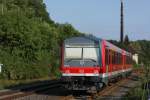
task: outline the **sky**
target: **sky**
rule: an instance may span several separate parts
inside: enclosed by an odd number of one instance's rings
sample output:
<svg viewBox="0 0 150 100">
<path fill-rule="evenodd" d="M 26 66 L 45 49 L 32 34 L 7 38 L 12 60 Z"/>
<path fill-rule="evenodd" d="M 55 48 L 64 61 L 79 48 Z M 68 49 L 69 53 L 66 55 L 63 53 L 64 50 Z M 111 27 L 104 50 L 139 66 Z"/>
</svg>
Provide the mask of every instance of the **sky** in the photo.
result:
<svg viewBox="0 0 150 100">
<path fill-rule="evenodd" d="M 72 24 L 75 28 L 81 32 L 88 34 L 92 34 L 98 37 L 105 39 L 112 39 L 119 40 L 120 36 L 120 0 L 44 0 L 45 4 L 46 4 L 47 10 L 49 13 L 50 18 L 56 22 L 61 23 L 68 23 Z M 150 0 L 124 0 L 124 34 L 128 35 L 130 40 L 144 40 L 142 39 L 150 40 Z"/>
</svg>

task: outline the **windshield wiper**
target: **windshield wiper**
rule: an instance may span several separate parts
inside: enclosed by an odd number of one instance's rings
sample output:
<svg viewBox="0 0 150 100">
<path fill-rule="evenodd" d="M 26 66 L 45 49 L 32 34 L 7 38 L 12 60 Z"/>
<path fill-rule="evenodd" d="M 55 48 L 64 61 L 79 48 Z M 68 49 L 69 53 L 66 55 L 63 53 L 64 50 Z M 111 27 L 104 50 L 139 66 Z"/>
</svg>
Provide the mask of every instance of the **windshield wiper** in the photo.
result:
<svg viewBox="0 0 150 100">
<path fill-rule="evenodd" d="M 97 63 L 97 61 L 93 59 L 87 58 L 89 59 L 83 59 L 86 60 L 90 60 L 96 63 Z"/>
<path fill-rule="evenodd" d="M 80 59 L 66 59 L 67 61 L 67 63 L 72 61 L 73 60 L 82 60 Z"/>
</svg>

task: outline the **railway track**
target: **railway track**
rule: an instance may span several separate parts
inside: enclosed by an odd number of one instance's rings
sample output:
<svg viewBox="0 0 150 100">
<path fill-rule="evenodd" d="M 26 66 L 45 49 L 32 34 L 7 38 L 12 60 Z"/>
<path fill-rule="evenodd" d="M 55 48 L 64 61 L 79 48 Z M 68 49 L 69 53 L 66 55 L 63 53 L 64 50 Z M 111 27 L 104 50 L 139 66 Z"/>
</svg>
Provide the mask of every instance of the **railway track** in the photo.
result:
<svg viewBox="0 0 150 100">
<path fill-rule="evenodd" d="M 31 95 L 35 93 L 42 92 L 43 91 L 47 91 L 48 89 L 60 86 L 60 81 L 56 80 L 50 82 L 49 81 L 44 83 L 36 84 L 30 85 L 32 86 L 27 86 L 23 88 L 16 90 L 12 90 L 1 92 L 0 93 L 0 100 L 11 100 L 26 96 Z"/>
<path fill-rule="evenodd" d="M 138 77 L 138 73 L 136 76 L 135 73 L 132 73 L 132 75 L 126 78 L 122 79 L 119 81 L 110 85 L 111 86 L 108 86 L 101 91 L 96 95 L 98 99 L 99 100 L 99 99 L 103 99 L 112 100 L 112 98 L 115 99 L 120 99 L 118 100 L 124 99 L 128 99 L 126 98 L 125 97 L 130 89 L 134 88 L 135 87 L 136 87 L 139 82 L 137 78 Z"/>
<path fill-rule="evenodd" d="M 113 83 L 109 86 L 108 86 L 104 89 L 98 93 L 98 96 L 108 96 L 109 95 L 121 85 L 126 83 L 130 80 L 126 79 L 123 79 L 123 80 L 116 82 L 118 83 Z"/>
</svg>

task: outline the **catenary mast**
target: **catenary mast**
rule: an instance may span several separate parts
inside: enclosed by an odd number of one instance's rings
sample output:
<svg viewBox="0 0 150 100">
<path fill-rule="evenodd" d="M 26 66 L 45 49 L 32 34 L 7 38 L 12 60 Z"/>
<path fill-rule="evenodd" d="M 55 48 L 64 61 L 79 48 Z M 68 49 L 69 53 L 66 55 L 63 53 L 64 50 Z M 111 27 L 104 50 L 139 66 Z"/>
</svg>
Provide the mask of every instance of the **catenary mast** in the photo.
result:
<svg viewBox="0 0 150 100">
<path fill-rule="evenodd" d="M 120 27 L 120 42 L 123 43 L 124 37 L 124 19 L 123 6 L 123 0 L 121 0 L 121 14 Z"/>
</svg>

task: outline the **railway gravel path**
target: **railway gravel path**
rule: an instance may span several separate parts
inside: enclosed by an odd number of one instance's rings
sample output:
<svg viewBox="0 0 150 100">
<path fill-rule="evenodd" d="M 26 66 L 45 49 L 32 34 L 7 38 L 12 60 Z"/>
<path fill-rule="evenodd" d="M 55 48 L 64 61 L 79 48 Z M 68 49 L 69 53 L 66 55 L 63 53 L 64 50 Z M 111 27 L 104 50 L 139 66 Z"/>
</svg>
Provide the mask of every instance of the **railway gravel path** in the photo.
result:
<svg viewBox="0 0 150 100">
<path fill-rule="evenodd" d="M 100 99 L 109 100 L 113 100 L 117 99 L 118 100 L 122 99 L 124 95 L 126 95 L 128 91 L 132 88 L 136 86 L 137 83 L 138 85 L 138 81 L 131 78 L 127 78 L 127 79 L 120 80 L 120 81 L 113 84 L 112 85 L 105 88 L 97 94 L 91 94 L 81 91 L 80 91 L 73 93 L 72 92 L 65 89 L 61 87 L 57 87 L 50 89 L 47 91 L 40 92 L 29 96 L 24 97 L 17 99 L 14 100 L 102 100 Z"/>
</svg>

